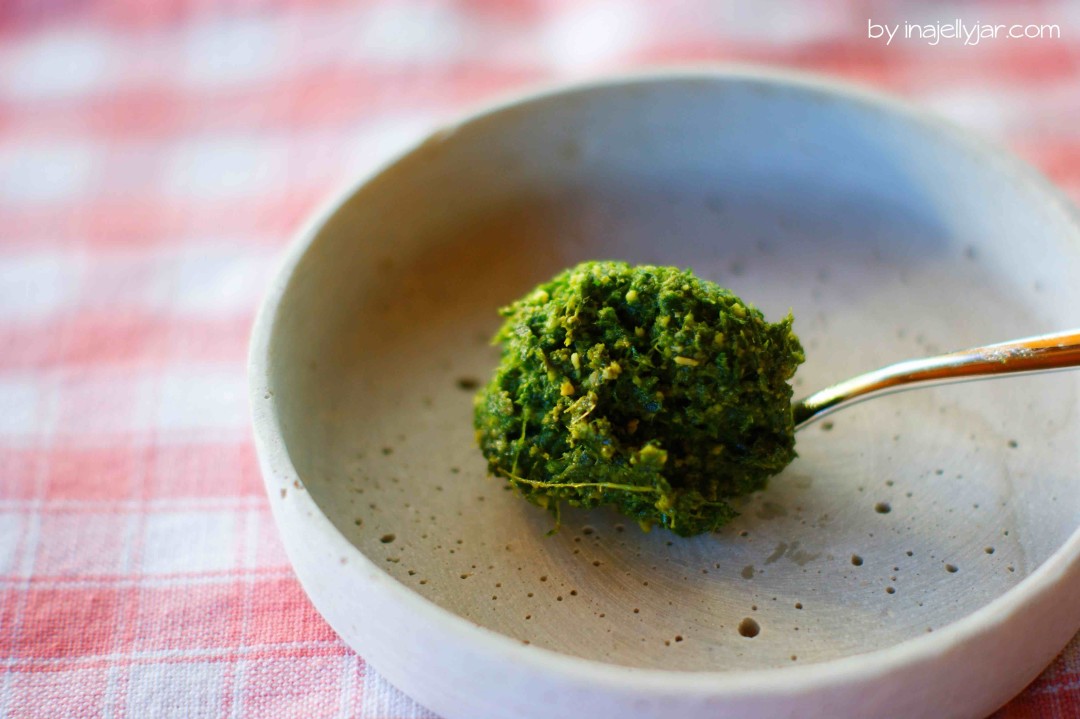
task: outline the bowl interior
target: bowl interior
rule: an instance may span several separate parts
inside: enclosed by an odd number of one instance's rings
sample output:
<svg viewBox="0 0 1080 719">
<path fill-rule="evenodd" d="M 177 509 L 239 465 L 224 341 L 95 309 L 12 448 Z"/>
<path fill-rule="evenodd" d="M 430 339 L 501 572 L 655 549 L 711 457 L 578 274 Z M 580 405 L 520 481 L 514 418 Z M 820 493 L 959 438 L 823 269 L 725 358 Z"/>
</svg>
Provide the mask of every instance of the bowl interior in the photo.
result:
<svg viewBox="0 0 1080 719">
<path fill-rule="evenodd" d="M 700 670 L 791 666 L 882 648 L 954 622 L 1018 584 L 1076 530 L 1079 508 L 1077 374 L 1064 373 L 926 389 L 862 403 L 798 434 L 799 458 L 764 491 L 742 501 L 740 517 L 719 534 L 683 539 L 660 530 L 646 534 L 612 511 L 564 511 L 562 531 L 548 537 L 552 518 L 489 477 L 472 437 L 472 396 L 497 362 L 489 340 L 499 322 L 497 309 L 573 262 L 602 258 L 684 266 L 737 292 L 776 320 L 791 307 L 808 356 L 795 381 L 797 395 L 899 359 L 1067 328 L 1080 301 L 1080 243 L 1069 212 L 1013 165 L 972 145 L 956 132 L 872 102 L 767 80 L 685 78 L 628 83 L 558 94 L 494 112 L 434 138 L 356 193 L 325 223 L 295 270 L 278 312 L 271 341 L 271 383 L 288 453 L 313 499 L 356 548 L 406 587 L 450 611 L 508 636 L 573 655 L 629 666 Z"/>
</svg>

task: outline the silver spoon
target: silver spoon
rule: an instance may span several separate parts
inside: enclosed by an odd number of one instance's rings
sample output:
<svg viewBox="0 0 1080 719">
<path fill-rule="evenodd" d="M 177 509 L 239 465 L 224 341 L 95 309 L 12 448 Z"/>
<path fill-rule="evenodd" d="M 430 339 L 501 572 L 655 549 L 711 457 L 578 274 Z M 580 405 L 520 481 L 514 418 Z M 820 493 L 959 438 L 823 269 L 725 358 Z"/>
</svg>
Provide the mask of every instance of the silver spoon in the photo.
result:
<svg viewBox="0 0 1080 719">
<path fill-rule="evenodd" d="M 793 404 L 792 408 L 796 431 L 837 410 L 870 398 L 919 387 L 1013 374 L 1028 374 L 1080 367 L 1080 328 L 1057 333 L 1016 340 L 954 352 L 928 358 L 905 361 L 854 377 L 819 391 Z"/>
</svg>

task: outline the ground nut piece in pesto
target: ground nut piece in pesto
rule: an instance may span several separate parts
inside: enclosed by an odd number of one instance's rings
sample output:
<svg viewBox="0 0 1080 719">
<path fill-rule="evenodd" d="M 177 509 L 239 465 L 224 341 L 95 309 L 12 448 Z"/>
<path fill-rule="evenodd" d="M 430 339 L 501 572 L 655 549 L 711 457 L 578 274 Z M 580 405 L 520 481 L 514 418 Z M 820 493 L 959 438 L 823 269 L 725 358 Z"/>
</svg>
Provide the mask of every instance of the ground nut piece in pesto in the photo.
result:
<svg viewBox="0 0 1080 719">
<path fill-rule="evenodd" d="M 557 513 L 560 502 L 589 508 L 609 504 L 647 528 L 657 524 L 685 536 L 717 529 L 736 514 L 727 500 L 758 489 L 795 458 L 790 379 L 804 357 L 790 314 L 778 323 L 768 323 L 760 312 L 720 286 L 673 267 L 633 266 L 619 262 L 586 262 L 562 273 L 500 312 L 506 318 L 494 341 L 502 345 L 502 358 L 492 380 L 476 397 L 475 420 L 478 441 L 492 474 L 507 479 L 527 500 Z"/>
</svg>

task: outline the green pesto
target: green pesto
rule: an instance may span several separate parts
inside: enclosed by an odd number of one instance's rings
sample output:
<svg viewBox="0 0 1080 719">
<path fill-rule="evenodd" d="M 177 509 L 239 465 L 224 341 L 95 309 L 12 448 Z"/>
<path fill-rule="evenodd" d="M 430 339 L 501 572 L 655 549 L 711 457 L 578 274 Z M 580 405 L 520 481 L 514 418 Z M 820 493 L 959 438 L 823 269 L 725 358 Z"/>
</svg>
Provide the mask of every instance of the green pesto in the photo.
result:
<svg viewBox="0 0 1080 719">
<path fill-rule="evenodd" d="M 768 323 L 760 312 L 720 286 L 673 267 L 633 266 L 619 262 L 586 262 L 561 273 L 500 312 L 506 319 L 493 341 L 502 345 L 501 361 L 490 383 L 475 397 L 476 438 L 493 474 L 506 479 L 529 501 L 557 513 L 560 502 L 588 508 L 609 504 L 647 529 L 657 524 L 685 537 L 716 529 L 736 515 L 728 500 L 759 489 L 795 458 L 790 379 L 804 357 L 790 314 L 778 323 Z"/>
</svg>

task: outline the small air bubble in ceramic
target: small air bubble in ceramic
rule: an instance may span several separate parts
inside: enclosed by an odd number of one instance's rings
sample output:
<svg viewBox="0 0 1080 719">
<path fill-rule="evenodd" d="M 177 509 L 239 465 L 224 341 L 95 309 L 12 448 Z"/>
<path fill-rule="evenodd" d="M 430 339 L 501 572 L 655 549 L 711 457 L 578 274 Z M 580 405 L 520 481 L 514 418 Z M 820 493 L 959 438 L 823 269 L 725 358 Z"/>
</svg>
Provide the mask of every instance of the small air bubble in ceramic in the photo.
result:
<svg viewBox="0 0 1080 719">
<path fill-rule="evenodd" d="M 738 631 L 740 635 L 746 638 L 755 638 L 760 632 L 760 626 L 757 621 L 750 617 L 746 617 L 741 620 L 738 626 Z"/>
</svg>

